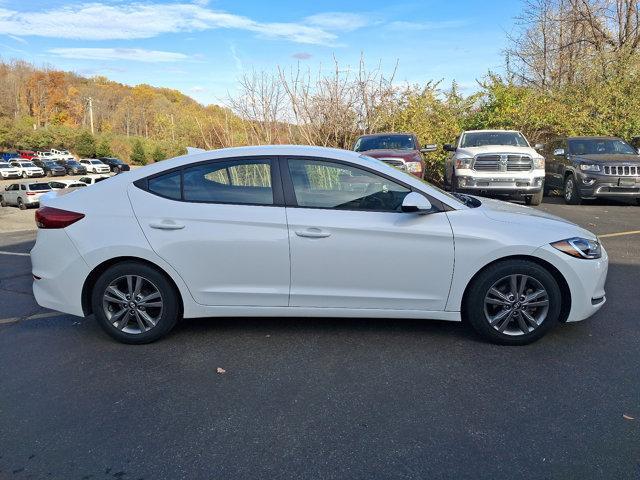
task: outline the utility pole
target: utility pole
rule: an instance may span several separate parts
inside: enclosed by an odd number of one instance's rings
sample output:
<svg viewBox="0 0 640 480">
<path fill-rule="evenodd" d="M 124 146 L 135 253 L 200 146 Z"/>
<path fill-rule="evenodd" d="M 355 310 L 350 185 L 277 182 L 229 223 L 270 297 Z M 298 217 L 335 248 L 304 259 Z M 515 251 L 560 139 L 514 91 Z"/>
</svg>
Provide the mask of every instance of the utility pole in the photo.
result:
<svg viewBox="0 0 640 480">
<path fill-rule="evenodd" d="M 88 102 L 90 121 L 90 125 L 92 136 L 94 133 L 94 123 L 93 112 L 92 97 L 88 97 Z"/>
</svg>

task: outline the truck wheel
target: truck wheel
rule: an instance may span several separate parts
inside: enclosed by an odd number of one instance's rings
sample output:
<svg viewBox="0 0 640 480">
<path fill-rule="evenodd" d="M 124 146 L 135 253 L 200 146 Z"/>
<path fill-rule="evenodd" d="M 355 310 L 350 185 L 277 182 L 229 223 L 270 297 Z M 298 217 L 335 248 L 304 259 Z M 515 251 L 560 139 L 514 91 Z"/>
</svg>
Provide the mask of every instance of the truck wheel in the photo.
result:
<svg viewBox="0 0 640 480">
<path fill-rule="evenodd" d="M 543 190 L 532 195 L 530 195 L 525 197 L 525 204 L 527 205 L 531 205 L 536 206 L 541 204 L 543 199 Z"/>
<path fill-rule="evenodd" d="M 581 202 L 574 175 L 570 173 L 565 180 L 564 189 L 564 198 L 566 203 L 572 205 L 579 205 Z"/>
<path fill-rule="evenodd" d="M 26 206 L 21 198 L 18 198 L 17 201 L 18 206 L 20 210 L 26 210 L 27 206 Z"/>
</svg>

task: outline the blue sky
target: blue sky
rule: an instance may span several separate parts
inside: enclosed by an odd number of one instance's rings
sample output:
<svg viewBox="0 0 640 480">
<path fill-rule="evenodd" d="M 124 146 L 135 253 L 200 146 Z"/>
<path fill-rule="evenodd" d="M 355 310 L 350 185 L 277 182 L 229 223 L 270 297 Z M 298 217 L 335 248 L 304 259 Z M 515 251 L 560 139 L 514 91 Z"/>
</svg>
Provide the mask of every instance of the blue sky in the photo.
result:
<svg viewBox="0 0 640 480">
<path fill-rule="evenodd" d="M 443 79 L 446 86 L 454 79 L 468 92 L 475 90 L 475 81 L 491 70 L 500 71 L 505 38 L 522 6 L 519 0 L 482 1 L 466 0 L 399 2 L 379 1 L 326 1 L 194 0 L 190 1 L 70 0 L 0 0 L 0 55 L 3 59 L 22 58 L 39 66 L 48 65 L 87 76 L 100 75 L 131 85 L 144 83 L 177 89 L 205 104 L 224 102 L 228 92 L 233 95 L 238 77 L 244 71 L 275 71 L 278 66 L 286 68 L 299 64 L 316 72 L 320 66 L 329 68 L 335 56 L 342 66 L 356 66 L 362 52 L 369 67 L 378 65 L 390 73 L 399 61 L 395 81 L 417 83 Z"/>
</svg>

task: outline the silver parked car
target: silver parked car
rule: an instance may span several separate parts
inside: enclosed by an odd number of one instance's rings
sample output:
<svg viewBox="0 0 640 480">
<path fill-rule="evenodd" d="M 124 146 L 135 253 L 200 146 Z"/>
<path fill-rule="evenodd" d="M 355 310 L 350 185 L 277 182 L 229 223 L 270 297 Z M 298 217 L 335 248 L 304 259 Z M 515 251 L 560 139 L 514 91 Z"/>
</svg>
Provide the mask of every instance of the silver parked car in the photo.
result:
<svg viewBox="0 0 640 480">
<path fill-rule="evenodd" d="M 1 192 L 0 199 L 0 204 L 4 207 L 10 205 L 17 206 L 22 210 L 32 206 L 39 206 L 40 197 L 51 190 L 49 183 L 42 182 L 34 183 L 15 183 L 8 186 Z"/>
</svg>

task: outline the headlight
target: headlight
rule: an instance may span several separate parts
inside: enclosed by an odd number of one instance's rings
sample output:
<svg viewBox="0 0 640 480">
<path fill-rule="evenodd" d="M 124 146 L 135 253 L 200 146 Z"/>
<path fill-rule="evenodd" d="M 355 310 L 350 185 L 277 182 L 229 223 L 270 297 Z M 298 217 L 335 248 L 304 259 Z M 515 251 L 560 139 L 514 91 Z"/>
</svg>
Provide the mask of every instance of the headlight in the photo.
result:
<svg viewBox="0 0 640 480">
<path fill-rule="evenodd" d="M 581 164 L 580 166 L 580 170 L 584 171 L 588 171 L 595 172 L 601 171 L 601 166 L 596 164 Z"/>
<path fill-rule="evenodd" d="M 593 240 L 577 237 L 559 241 L 550 244 L 555 248 L 567 254 L 577 258 L 588 259 L 596 259 L 601 257 L 601 245 L 597 240 Z"/>
<path fill-rule="evenodd" d="M 536 157 L 538 158 L 533 158 L 533 165 L 534 169 L 544 169 L 545 167 L 545 159 L 542 157 Z"/>
<path fill-rule="evenodd" d="M 465 157 L 463 158 L 457 158 L 455 161 L 455 165 L 456 169 L 468 169 L 470 168 L 473 161 L 473 158 Z"/>
<path fill-rule="evenodd" d="M 413 172 L 413 173 L 422 171 L 422 166 L 420 162 L 417 162 L 411 161 L 405 163 L 406 170 L 409 172 Z"/>
</svg>

